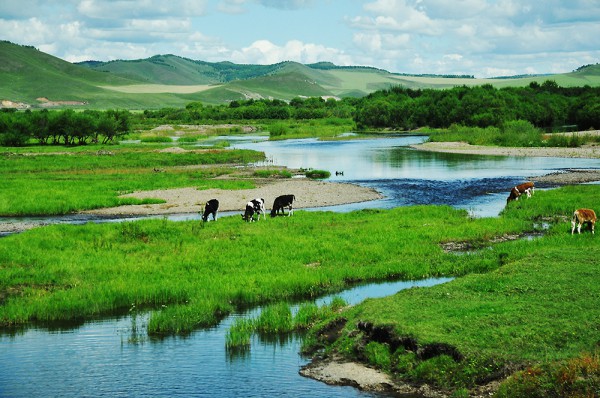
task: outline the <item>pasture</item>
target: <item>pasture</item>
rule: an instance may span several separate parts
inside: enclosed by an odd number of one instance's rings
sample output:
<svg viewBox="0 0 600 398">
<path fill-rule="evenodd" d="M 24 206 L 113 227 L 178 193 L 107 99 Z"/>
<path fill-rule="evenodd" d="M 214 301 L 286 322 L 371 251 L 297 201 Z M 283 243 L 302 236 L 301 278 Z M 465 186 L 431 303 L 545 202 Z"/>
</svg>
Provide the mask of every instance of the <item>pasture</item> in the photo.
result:
<svg viewBox="0 0 600 398">
<path fill-rule="evenodd" d="M 223 164 L 244 164 L 263 159 L 265 154 L 247 150 L 200 150 L 175 153 L 161 151 L 165 146 L 141 145 L 122 145 L 118 146 L 93 146 L 62 148 L 57 152 L 55 147 L 37 147 L 15 148 L 0 155 L 0 188 L 3 193 L 0 199 L 0 216 L 52 215 L 69 213 L 84 210 L 128 204 L 158 203 L 151 200 L 145 202 L 131 198 L 119 198 L 120 195 L 134 191 L 183 187 L 237 189 L 243 189 L 255 187 L 250 180 L 220 180 L 213 177 L 232 173 L 234 169 Z"/>
</svg>

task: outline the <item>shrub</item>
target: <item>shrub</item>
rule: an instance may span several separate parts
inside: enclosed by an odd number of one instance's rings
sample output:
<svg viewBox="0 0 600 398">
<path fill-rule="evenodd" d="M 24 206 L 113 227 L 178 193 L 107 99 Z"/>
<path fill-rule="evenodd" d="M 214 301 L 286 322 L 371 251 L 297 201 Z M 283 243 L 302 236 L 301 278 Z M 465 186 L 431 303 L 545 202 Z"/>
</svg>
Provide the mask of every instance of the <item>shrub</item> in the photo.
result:
<svg viewBox="0 0 600 398">
<path fill-rule="evenodd" d="M 287 126 L 283 124 L 274 124 L 270 126 L 270 137 L 278 137 L 287 134 L 288 130 Z"/>
<path fill-rule="evenodd" d="M 328 178 L 332 175 L 329 171 L 321 170 L 310 170 L 305 173 L 305 174 L 307 178 L 318 179 L 323 179 Z"/>
</svg>

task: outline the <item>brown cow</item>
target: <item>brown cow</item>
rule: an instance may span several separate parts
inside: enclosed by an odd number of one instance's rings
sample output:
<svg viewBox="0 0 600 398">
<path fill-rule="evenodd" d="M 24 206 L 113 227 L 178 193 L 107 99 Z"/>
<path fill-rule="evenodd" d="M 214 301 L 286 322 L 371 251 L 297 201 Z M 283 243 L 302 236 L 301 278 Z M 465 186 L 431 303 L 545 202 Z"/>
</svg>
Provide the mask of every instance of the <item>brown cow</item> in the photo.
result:
<svg viewBox="0 0 600 398">
<path fill-rule="evenodd" d="M 573 213 L 573 217 L 571 222 L 572 228 L 572 234 L 574 234 L 575 227 L 577 223 L 577 228 L 579 235 L 581 232 L 581 226 L 586 222 L 590 224 L 591 228 L 592 234 L 594 234 L 594 229 L 597 218 L 594 210 L 582 208 L 577 210 Z"/>
<path fill-rule="evenodd" d="M 532 182 L 526 182 L 512 188 L 509 195 L 507 199 L 507 203 L 511 201 L 512 200 L 518 200 L 518 199 L 522 194 L 526 193 L 529 199 L 534 193 L 534 183 Z"/>
</svg>

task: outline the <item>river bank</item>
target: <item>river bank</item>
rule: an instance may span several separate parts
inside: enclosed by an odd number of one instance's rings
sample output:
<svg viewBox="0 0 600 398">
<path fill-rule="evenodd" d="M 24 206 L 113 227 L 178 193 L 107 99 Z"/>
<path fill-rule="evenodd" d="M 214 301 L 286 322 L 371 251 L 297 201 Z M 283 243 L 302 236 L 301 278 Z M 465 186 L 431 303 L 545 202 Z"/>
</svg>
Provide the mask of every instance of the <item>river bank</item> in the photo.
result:
<svg viewBox="0 0 600 398">
<path fill-rule="evenodd" d="M 270 209 L 275 197 L 285 194 L 293 194 L 297 197 L 294 205 L 295 209 L 332 206 L 337 205 L 362 202 L 380 199 L 384 196 L 374 189 L 348 183 L 335 183 L 303 178 L 293 178 L 289 179 L 259 179 L 255 180 L 257 187 L 253 189 L 235 190 L 210 189 L 200 190 L 192 187 L 172 189 L 135 192 L 122 196 L 143 199 L 147 198 L 162 199 L 166 203 L 158 204 L 130 205 L 90 210 L 79 214 L 102 217 L 128 217 L 177 214 L 188 214 L 201 212 L 204 204 L 210 199 L 217 198 L 220 203 L 219 211 L 243 211 L 247 202 L 255 198 L 264 198 L 266 202 L 266 208 Z M 34 221 L 18 221 L 0 222 L 0 234 L 20 232 L 47 224 L 44 220 Z"/>
<path fill-rule="evenodd" d="M 542 147 L 533 147 L 529 148 L 517 147 L 504 147 L 473 145 L 463 142 L 426 142 L 421 144 L 411 145 L 414 150 L 425 151 L 462 154 L 496 156 L 510 156 L 543 157 L 578 158 L 600 159 L 600 146 L 590 145 L 574 148 Z M 529 176 L 530 179 L 536 182 L 559 186 L 586 183 L 600 181 L 600 169 L 595 170 L 568 169 L 562 172 L 558 172 L 539 176 Z"/>
</svg>

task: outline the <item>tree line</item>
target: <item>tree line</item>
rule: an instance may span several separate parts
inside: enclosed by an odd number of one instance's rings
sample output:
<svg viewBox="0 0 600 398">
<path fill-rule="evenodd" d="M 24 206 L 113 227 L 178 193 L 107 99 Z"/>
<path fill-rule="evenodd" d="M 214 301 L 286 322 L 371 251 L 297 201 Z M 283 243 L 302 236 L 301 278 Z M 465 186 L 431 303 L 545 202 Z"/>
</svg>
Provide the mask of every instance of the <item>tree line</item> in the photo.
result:
<svg viewBox="0 0 600 398">
<path fill-rule="evenodd" d="M 115 138 L 127 134 L 130 130 L 130 112 L 121 110 L 109 110 L 105 111 L 89 110 L 79 112 L 69 109 L 58 111 L 50 111 L 46 110 L 18 112 L 13 109 L 3 109 L 0 113 L 0 146 L 23 146 L 33 139 L 37 140 L 39 144 L 45 145 L 47 144 L 80 145 L 88 143 L 108 143 L 113 142 Z"/>
<path fill-rule="evenodd" d="M 446 128 L 455 125 L 470 127 L 500 127 L 507 122 L 517 120 L 526 121 L 536 128 L 552 130 L 566 126 L 580 130 L 600 128 L 600 87 L 593 88 L 589 86 L 565 88 L 559 86 L 553 81 L 549 80 L 541 84 L 534 82 L 525 87 L 496 88 L 490 85 L 470 87 L 462 86 L 444 90 L 428 89 L 411 89 L 398 86 L 372 93 L 362 98 L 324 99 L 320 97 L 294 98 L 288 102 L 276 99 L 253 99 L 234 101 L 219 105 L 208 105 L 195 101 L 182 108 L 165 108 L 134 113 L 123 110 L 86 110 L 80 113 L 70 109 L 58 111 L 41 110 L 20 112 L 5 109 L 0 114 L 0 146 L 22 146 L 34 139 L 41 144 L 79 145 L 89 143 L 110 143 L 117 137 L 127 134 L 133 123 L 140 126 L 154 126 L 164 123 L 196 124 L 214 121 L 301 120 L 331 118 L 352 118 L 358 130 L 377 129 L 412 130 L 419 127 Z"/>
<path fill-rule="evenodd" d="M 551 130 L 565 126 L 571 126 L 580 130 L 600 128 L 600 88 L 587 86 L 566 88 L 559 87 L 554 81 L 548 80 L 541 84 L 533 81 L 528 87 L 508 87 L 498 89 L 490 85 L 470 87 L 464 86 L 443 90 L 426 89 L 416 90 L 400 87 L 396 87 L 375 92 L 361 99 L 356 106 L 354 113 L 354 121 L 359 129 L 372 128 L 387 128 L 407 130 L 425 126 L 437 128 L 447 128 L 454 124 L 473 127 L 500 127 L 503 123 L 513 120 L 522 120 L 530 122 L 534 127 Z"/>
</svg>

